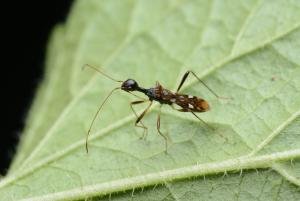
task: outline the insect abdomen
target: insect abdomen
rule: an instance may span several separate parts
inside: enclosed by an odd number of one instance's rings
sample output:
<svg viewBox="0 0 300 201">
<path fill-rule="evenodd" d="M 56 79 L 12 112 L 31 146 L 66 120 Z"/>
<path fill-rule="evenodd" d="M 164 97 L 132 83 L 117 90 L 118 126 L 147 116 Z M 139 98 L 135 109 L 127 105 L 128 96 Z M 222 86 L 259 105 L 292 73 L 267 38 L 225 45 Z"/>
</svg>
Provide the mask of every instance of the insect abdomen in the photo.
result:
<svg viewBox="0 0 300 201">
<path fill-rule="evenodd" d="M 204 112 L 209 110 L 209 106 L 208 102 L 203 99 L 199 98 L 197 98 L 197 100 L 195 102 L 196 107 L 198 111 Z"/>
<path fill-rule="evenodd" d="M 179 95 L 176 98 L 175 104 L 176 104 L 183 108 L 179 111 L 188 112 L 192 112 L 190 111 L 197 112 L 205 112 L 209 110 L 209 106 L 207 102 L 203 99 L 199 98 L 195 96 L 187 95 L 181 95 L 177 94 Z"/>
</svg>

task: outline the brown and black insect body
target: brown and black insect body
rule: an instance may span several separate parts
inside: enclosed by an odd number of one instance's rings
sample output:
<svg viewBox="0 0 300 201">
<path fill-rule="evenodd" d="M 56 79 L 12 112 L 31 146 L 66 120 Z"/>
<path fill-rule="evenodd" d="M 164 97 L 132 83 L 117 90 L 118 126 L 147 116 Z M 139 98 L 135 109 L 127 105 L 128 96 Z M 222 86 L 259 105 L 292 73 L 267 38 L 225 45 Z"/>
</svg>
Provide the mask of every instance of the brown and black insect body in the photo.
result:
<svg viewBox="0 0 300 201">
<path fill-rule="evenodd" d="M 203 99 L 195 96 L 177 93 L 173 93 L 172 91 L 165 89 L 157 82 L 156 87 L 154 88 L 146 89 L 149 91 L 145 94 L 150 98 L 148 99 L 157 101 L 162 104 L 165 104 L 173 106 L 175 104 L 181 107 L 182 108 L 177 111 L 186 112 L 205 112 L 209 110 L 209 106 L 207 102 Z"/>
<path fill-rule="evenodd" d="M 189 74 L 193 75 L 218 98 L 224 98 L 219 96 L 213 91 L 192 71 L 187 71 L 182 78 L 180 83 L 175 93 L 169 90 L 164 88 L 157 82 L 155 87 L 147 89 L 139 86 L 137 82 L 133 79 L 127 79 L 126 81 L 122 81 L 114 79 L 93 66 L 87 64 L 83 67 L 88 67 L 100 73 L 110 79 L 122 83 L 120 87 L 113 89 L 105 99 L 98 109 L 92 121 L 87 135 L 86 142 L 86 150 L 88 153 L 88 148 L 87 143 L 88 139 L 92 126 L 102 107 L 112 93 L 116 90 L 120 89 L 129 93 L 137 97 L 139 97 L 131 92 L 135 91 L 140 92 L 146 95 L 150 99 L 143 99 L 131 102 L 130 105 L 132 110 L 137 118 L 135 122 L 135 126 L 140 127 L 144 129 L 144 137 L 147 132 L 147 127 L 143 124 L 142 119 L 148 111 L 154 101 L 160 102 L 160 106 L 157 119 L 157 129 L 159 134 L 163 137 L 165 141 L 166 150 L 167 152 L 167 138 L 160 130 L 160 118 L 161 108 L 163 104 L 169 105 L 176 110 L 183 112 L 191 112 L 194 116 L 207 125 L 199 116 L 194 113 L 205 112 L 209 110 L 209 106 L 208 102 L 201 98 L 195 96 L 178 93 L 182 86 L 186 80 Z M 149 102 L 149 104 L 145 110 L 138 116 L 134 109 L 133 105 L 144 103 L 145 102 Z M 173 106 L 176 105 L 181 108 L 177 109 Z"/>
</svg>

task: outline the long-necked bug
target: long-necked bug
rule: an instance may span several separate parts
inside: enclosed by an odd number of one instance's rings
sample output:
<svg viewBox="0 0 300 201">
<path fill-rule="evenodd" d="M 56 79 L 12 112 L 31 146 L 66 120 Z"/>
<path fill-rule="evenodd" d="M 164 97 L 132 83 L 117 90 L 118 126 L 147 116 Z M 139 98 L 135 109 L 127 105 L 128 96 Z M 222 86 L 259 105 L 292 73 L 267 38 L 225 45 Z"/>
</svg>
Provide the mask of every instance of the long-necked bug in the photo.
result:
<svg viewBox="0 0 300 201">
<path fill-rule="evenodd" d="M 113 78 L 100 70 L 86 63 L 83 67 L 83 69 L 88 67 L 94 70 L 108 78 L 116 82 L 122 83 L 120 87 L 114 88 L 108 95 L 101 104 L 93 118 L 86 136 L 86 150 L 88 154 L 88 137 L 95 120 L 102 108 L 105 103 L 114 91 L 120 89 L 133 95 L 139 98 L 142 98 L 132 93 L 135 91 L 140 92 L 146 95 L 150 99 L 144 99 L 130 102 L 131 109 L 137 118 L 135 122 L 135 126 L 143 128 L 144 132 L 143 137 L 147 131 L 147 127 L 143 124 L 142 119 L 145 115 L 151 106 L 154 100 L 160 103 L 160 106 L 157 119 L 157 130 L 159 134 L 163 137 L 165 141 L 166 150 L 167 152 L 167 138 L 160 130 L 160 118 L 161 108 L 163 104 L 169 105 L 174 109 L 181 112 L 190 112 L 198 119 L 204 123 L 208 126 L 199 116 L 194 113 L 199 112 L 205 112 L 209 110 L 209 106 L 208 102 L 203 99 L 196 96 L 189 95 L 183 94 L 178 93 L 182 86 L 186 80 L 189 74 L 191 74 L 209 90 L 213 94 L 218 98 L 228 99 L 229 98 L 219 96 L 198 77 L 194 72 L 189 70 L 184 74 L 178 87 L 175 93 L 169 90 L 162 87 L 159 82 L 156 82 L 156 86 L 152 88 L 147 89 L 140 86 L 138 84 L 134 79 L 128 79 L 125 81 L 118 80 Z M 146 109 L 139 115 L 134 111 L 133 105 L 144 103 L 145 102 L 150 102 Z M 174 104 L 180 107 L 175 109 Z"/>
</svg>

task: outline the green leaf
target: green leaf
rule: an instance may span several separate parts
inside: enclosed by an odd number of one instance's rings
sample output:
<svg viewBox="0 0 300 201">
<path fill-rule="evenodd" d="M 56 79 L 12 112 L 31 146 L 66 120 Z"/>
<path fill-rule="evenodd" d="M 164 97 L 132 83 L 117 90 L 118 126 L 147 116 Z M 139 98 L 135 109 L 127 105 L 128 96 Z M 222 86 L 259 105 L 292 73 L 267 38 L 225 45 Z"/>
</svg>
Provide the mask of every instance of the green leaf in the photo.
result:
<svg viewBox="0 0 300 201">
<path fill-rule="evenodd" d="M 113 199 L 127 200 L 132 198 L 136 200 L 180 200 L 195 200 L 204 194 L 209 199 L 218 200 L 231 199 L 249 200 L 265 198 L 283 200 L 297 200 L 300 196 L 299 190 L 300 126 L 300 3 L 296 1 L 195 1 L 164 1 L 130 0 L 118 1 L 78 0 L 65 26 L 57 28 L 51 41 L 47 65 L 47 73 L 33 105 L 17 156 L 9 174 L 0 183 L 0 197 L 6 200 L 28 199 L 33 200 L 61 200 L 82 199 L 99 195 L 111 194 Z M 85 63 L 101 67 L 109 74 L 118 79 L 135 78 L 141 86 L 149 87 L 154 86 L 156 80 L 168 89 L 175 90 L 182 76 L 188 69 L 192 70 L 219 95 L 233 98 L 229 100 L 218 99 L 192 77 L 184 84 L 182 92 L 205 98 L 211 106 L 211 111 L 199 115 L 212 129 L 195 119 L 191 114 L 178 112 L 167 106 L 162 109 L 161 131 L 169 138 L 168 154 L 165 154 L 164 140 L 156 133 L 157 103 L 153 106 L 143 120 L 148 129 L 147 140 L 139 140 L 143 130 L 133 126 L 135 118 L 128 104 L 136 98 L 122 92 L 115 93 L 107 103 L 93 128 L 89 142 L 90 154 L 85 153 L 85 136 L 98 105 L 117 84 L 91 71 L 80 71 Z M 155 190 L 150 187 L 143 192 L 131 190 L 160 184 Z M 245 169 L 257 169 L 258 173 L 251 171 L 241 171 Z M 146 105 L 137 108 L 140 114 Z M 129 193 L 115 194 L 126 189 Z M 239 176 L 231 172 L 242 172 Z M 207 176 L 206 182 L 200 176 Z"/>
<path fill-rule="evenodd" d="M 297 188 L 286 181 L 279 175 L 271 171 L 261 171 L 257 172 L 253 171 L 248 171 L 242 175 L 238 174 L 234 174 L 219 176 L 210 176 L 199 178 L 195 178 L 187 180 L 175 182 L 166 182 L 165 184 L 147 188 L 109 196 L 95 198 L 91 200 L 106 201 L 110 199 L 116 201 L 138 200 L 139 201 L 155 201 L 192 200 L 212 200 L 216 201 L 231 200 L 268 200 L 266 201 L 280 200 L 284 201 L 289 200 L 299 200 L 300 198 Z"/>
</svg>

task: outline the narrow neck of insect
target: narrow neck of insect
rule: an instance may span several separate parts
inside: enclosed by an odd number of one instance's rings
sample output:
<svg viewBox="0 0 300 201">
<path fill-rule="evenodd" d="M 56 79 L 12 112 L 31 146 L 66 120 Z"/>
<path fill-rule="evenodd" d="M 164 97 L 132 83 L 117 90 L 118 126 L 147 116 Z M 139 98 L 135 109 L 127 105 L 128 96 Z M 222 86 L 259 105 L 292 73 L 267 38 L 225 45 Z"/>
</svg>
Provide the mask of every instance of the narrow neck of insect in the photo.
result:
<svg viewBox="0 0 300 201">
<path fill-rule="evenodd" d="M 147 93 L 147 89 L 140 87 L 139 86 L 136 90 L 142 93 L 146 94 Z"/>
</svg>

